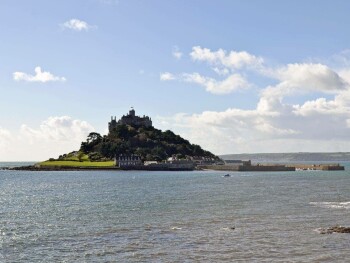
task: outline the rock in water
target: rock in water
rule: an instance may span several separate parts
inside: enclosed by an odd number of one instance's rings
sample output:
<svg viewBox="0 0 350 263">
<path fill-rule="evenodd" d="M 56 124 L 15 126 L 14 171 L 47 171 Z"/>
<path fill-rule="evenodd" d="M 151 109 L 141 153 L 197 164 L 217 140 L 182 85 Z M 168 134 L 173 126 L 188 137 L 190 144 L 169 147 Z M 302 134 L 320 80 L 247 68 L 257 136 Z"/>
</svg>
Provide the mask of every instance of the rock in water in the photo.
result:
<svg viewBox="0 0 350 263">
<path fill-rule="evenodd" d="M 321 229 L 319 230 L 321 234 L 325 234 L 340 233 L 350 233 L 350 227 L 337 226 L 333 226 L 335 227 L 331 227 L 326 229 Z"/>
<path fill-rule="evenodd" d="M 330 228 L 327 230 L 329 230 L 335 233 L 350 233 L 350 227 L 336 226 Z"/>
</svg>

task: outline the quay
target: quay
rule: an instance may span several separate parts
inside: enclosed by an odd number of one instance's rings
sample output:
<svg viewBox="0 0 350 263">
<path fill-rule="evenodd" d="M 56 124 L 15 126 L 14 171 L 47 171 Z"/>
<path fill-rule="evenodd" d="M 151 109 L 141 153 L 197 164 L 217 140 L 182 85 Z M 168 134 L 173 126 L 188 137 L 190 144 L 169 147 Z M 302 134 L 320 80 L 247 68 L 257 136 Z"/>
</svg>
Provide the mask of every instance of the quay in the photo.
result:
<svg viewBox="0 0 350 263">
<path fill-rule="evenodd" d="M 236 172 L 243 171 L 264 172 L 277 171 L 275 172 L 282 171 L 296 171 L 296 169 L 297 168 L 283 165 L 264 165 L 258 164 L 260 165 L 252 165 L 248 166 L 240 165 L 204 165 L 196 166 L 200 169 L 207 170 L 228 171 L 238 171 Z"/>
<path fill-rule="evenodd" d="M 287 166 L 296 168 L 296 170 L 317 170 L 330 171 L 345 170 L 345 167 L 340 165 L 341 164 L 288 164 Z"/>
<path fill-rule="evenodd" d="M 316 164 L 259 164 L 261 163 L 256 164 L 252 164 L 250 160 L 249 161 L 235 160 L 225 160 L 225 163 L 221 165 L 197 165 L 197 169 L 209 170 L 228 171 L 241 171 L 264 172 L 272 172 L 291 171 L 310 170 L 333 171 L 345 170 L 345 167 L 339 164 L 330 163 Z"/>
</svg>

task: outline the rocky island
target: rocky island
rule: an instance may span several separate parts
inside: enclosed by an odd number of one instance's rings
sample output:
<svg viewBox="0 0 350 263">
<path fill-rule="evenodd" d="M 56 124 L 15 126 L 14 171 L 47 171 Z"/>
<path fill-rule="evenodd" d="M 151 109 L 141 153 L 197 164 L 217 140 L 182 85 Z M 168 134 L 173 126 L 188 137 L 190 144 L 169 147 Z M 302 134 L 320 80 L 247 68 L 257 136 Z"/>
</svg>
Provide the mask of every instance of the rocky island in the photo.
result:
<svg viewBox="0 0 350 263">
<path fill-rule="evenodd" d="M 206 164 L 211 165 L 221 161 L 219 157 L 208 151 L 204 150 L 198 145 L 192 144 L 187 140 L 169 130 L 163 131 L 155 128 L 152 124 L 151 118 L 145 115 L 141 117 L 136 115 L 135 111 L 132 107 L 128 114 L 122 116 L 119 120 L 112 116 L 111 120 L 108 124 L 108 134 L 103 136 L 95 132 L 91 132 L 87 137 L 86 141 L 81 143 L 80 149 L 69 153 L 60 155 L 58 158 L 51 158 L 46 161 L 38 163 L 33 166 L 20 167 L 16 169 L 35 170 L 65 170 L 100 169 L 166 170 L 193 170 L 196 164 Z"/>
</svg>

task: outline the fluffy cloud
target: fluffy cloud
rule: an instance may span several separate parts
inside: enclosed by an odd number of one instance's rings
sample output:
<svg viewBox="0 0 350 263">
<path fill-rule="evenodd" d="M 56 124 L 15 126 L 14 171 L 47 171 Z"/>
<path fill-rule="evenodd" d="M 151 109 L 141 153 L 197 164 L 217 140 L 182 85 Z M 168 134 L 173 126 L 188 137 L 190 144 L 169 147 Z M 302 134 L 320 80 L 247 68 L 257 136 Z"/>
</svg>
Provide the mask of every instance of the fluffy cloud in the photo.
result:
<svg viewBox="0 0 350 263">
<path fill-rule="evenodd" d="M 332 100 L 328 101 L 324 98 L 318 98 L 318 99 L 310 101 L 306 101 L 303 105 L 293 105 L 294 109 L 294 111 L 293 111 L 296 115 L 307 116 L 315 116 L 327 114 L 328 115 L 335 115 L 345 114 L 345 115 L 349 113 L 349 108 L 344 107 L 338 103 L 337 102 L 336 100 Z"/>
<path fill-rule="evenodd" d="M 160 80 L 165 81 L 174 80 L 175 78 L 175 77 L 172 73 L 166 72 L 162 73 L 160 75 Z"/>
<path fill-rule="evenodd" d="M 47 159 L 51 157 L 58 157 L 58 155 L 79 149 L 81 141 L 85 141 L 87 136 L 90 132 L 94 131 L 94 127 L 85 121 L 74 119 L 68 116 L 62 116 L 60 117 L 50 117 L 39 125 L 39 127 L 33 127 L 23 124 L 20 128 L 18 132 L 10 134 L 7 130 L 0 129 L 0 160 L 10 161 L 27 160 L 38 161 Z"/>
<path fill-rule="evenodd" d="M 76 31 L 88 31 L 93 28 L 96 28 L 96 26 L 92 26 L 87 23 L 87 22 L 77 19 L 71 19 L 68 21 L 64 22 L 61 26 L 64 28 L 70 29 Z"/>
<path fill-rule="evenodd" d="M 258 84 L 250 84 L 246 78 L 252 71 L 257 76 L 264 78 L 264 83 L 269 83 L 264 87 L 260 87 L 259 98 L 255 108 L 248 110 L 230 108 L 224 111 L 207 111 L 197 114 L 188 114 L 182 113 L 166 118 L 159 118 L 160 125 L 171 126 L 174 130 L 190 140 L 218 154 L 246 152 L 315 151 L 348 151 L 350 144 L 350 70 L 348 66 L 336 69 L 320 63 L 298 63 L 269 67 L 263 58 L 245 52 L 227 51 L 220 49 L 215 51 L 197 46 L 193 48 L 190 56 L 195 61 L 206 62 L 221 77 L 217 78 L 204 76 L 199 73 L 182 73 L 177 75 L 176 80 L 194 83 L 205 87 L 206 91 L 217 94 L 226 94 L 253 85 L 258 88 Z M 290 103 L 286 102 L 291 95 L 294 101 L 298 99 L 299 103 Z M 319 96 L 310 100 L 310 96 Z"/>
<path fill-rule="evenodd" d="M 39 66 L 35 68 L 35 75 L 28 74 L 23 72 L 14 72 L 13 75 L 13 79 L 16 81 L 21 81 L 36 82 L 40 82 L 44 83 L 47 82 L 62 81 L 62 82 L 66 81 L 66 78 L 56 76 L 49 72 L 43 71 L 42 70 Z"/>
<path fill-rule="evenodd" d="M 245 51 L 236 52 L 238 51 L 232 51 L 228 52 L 222 49 L 216 51 L 212 51 L 207 48 L 203 48 L 199 46 L 194 46 L 190 54 L 191 58 L 196 61 L 205 61 L 211 64 L 218 65 L 229 68 L 234 69 L 239 69 L 245 67 L 258 67 L 262 65 L 264 61 L 262 57 L 257 57 Z"/>
<path fill-rule="evenodd" d="M 262 90 L 262 97 L 275 97 L 274 103 L 285 96 L 296 94 L 304 94 L 308 92 L 320 92 L 333 94 L 349 88 L 350 74 L 350 70 L 342 70 L 339 74 L 327 66 L 319 63 L 296 63 L 274 68 L 268 67 L 262 57 L 251 54 L 245 51 L 228 51 L 221 49 L 214 51 L 198 46 L 194 46 L 189 56 L 195 61 L 206 62 L 221 78 L 216 78 L 204 76 L 199 73 L 186 73 L 176 74 L 185 77 L 176 79 L 198 84 L 205 87 L 207 91 L 216 94 L 226 94 L 255 85 L 251 84 L 245 76 L 249 76 L 252 72 L 264 78 L 269 78 L 274 85 L 270 85 Z"/>
<path fill-rule="evenodd" d="M 274 86 L 268 86 L 261 90 L 261 96 L 258 107 L 260 109 L 280 111 L 286 108 L 286 107 L 291 108 L 283 104 L 283 98 L 293 95 L 299 95 L 315 93 L 315 92 L 329 94 L 344 94 L 350 87 L 349 83 L 336 72 L 325 65 L 321 64 L 303 63 L 299 64 L 289 64 L 276 69 L 268 69 L 263 73 L 269 72 L 268 75 L 274 80 L 280 81 Z M 309 103 L 304 106 L 308 107 L 310 103 Z M 320 99 L 317 103 L 318 105 L 321 101 Z"/>
<path fill-rule="evenodd" d="M 248 87 L 252 86 L 242 74 L 237 70 L 249 69 L 253 69 L 257 70 L 262 67 L 264 60 L 260 57 L 255 56 L 245 51 L 235 52 L 237 51 L 232 51 L 228 52 L 222 49 L 215 51 L 198 46 L 194 46 L 189 56 L 195 61 L 206 62 L 212 67 L 210 68 L 222 78 L 218 79 L 208 76 L 204 76 L 197 72 L 193 73 L 183 73 L 174 75 L 173 73 L 168 72 L 161 74 L 161 80 L 171 80 L 178 79 L 176 80 L 197 84 L 206 88 L 204 89 L 211 93 L 221 95 L 248 88 Z M 178 49 L 173 50 L 173 57 L 181 58 L 182 54 L 176 53 Z"/>
<path fill-rule="evenodd" d="M 42 123 L 38 129 L 33 129 L 26 125 L 21 125 L 21 134 L 31 140 L 35 140 L 58 141 L 63 141 L 80 140 L 84 139 L 89 132 L 93 131 L 93 127 L 85 121 L 78 120 L 74 120 L 68 116 L 62 116 L 60 117 L 50 117 Z"/>
<path fill-rule="evenodd" d="M 348 85 L 337 73 L 325 65 L 319 64 L 308 64 L 305 63 L 301 64 L 288 64 L 287 66 L 279 68 L 275 72 L 275 76 L 280 82 L 279 86 L 281 87 L 293 89 L 298 89 L 301 91 L 319 91 L 327 93 L 332 93 L 340 91 L 345 89 Z"/>
<path fill-rule="evenodd" d="M 182 75 L 182 79 L 186 82 L 195 83 L 205 87 L 206 91 L 210 92 L 214 94 L 227 94 L 232 92 L 236 90 L 248 88 L 250 84 L 246 81 L 244 77 L 239 74 L 233 74 L 221 81 L 218 81 L 212 78 L 210 78 L 202 76 L 198 73 L 193 73 L 191 74 L 184 74 Z"/>
<path fill-rule="evenodd" d="M 176 76 L 169 72 L 165 72 L 160 74 L 160 80 L 164 81 L 177 80 L 185 82 L 197 84 L 205 88 L 205 90 L 211 93 L 216 94 L 227 94 L 232 92 L 236 90 L 240 90 L 248 88 L 250 85 L 242 75 L 238 74 L 233 74 L 229 76 L 225 79 L 219 81 L 213 78 L 203 76 L 198 73 L 185 73 Z"/>
<path fill-rule="evenodd" d="M 0 161 L 10 161 L 9 156 L 12 156 L 14 151 L 13 146 L 14 139 L 11 133 L 7 130 L 3 129 L 0 126 Z"/>
<path fill-rule="evenodd" d="M 234 109 L 230 108 L 225 111 L 206 111 L 199 114 L 181 114 L 166 118 L 157 118 L 161 126 L 169 128 L 169 127 L 191 141 L 200 145 L 218 154 L 252 152 L 266 152 L 331 151 L 348 151 L 350 144 L 350 110 L 341 109 L 335 105 L 335 101 L 329 101 L 322 99 L 306 102 L 302 105 L 285 105 L 285 112 L 265 111 L 257 109 L 249 110 Z"/>
<path fill-rule="evenodd" d="M 11 144 L 13 140 L 13 138 L 11 134 L 8 130 L 4 129 L 3 130 L 0 126 L 0 156 L 3 155 L 7 154 L 7 150 Z M 1 157 L 0 159 L 1 161 Z"/>
<path fill-rule="evenodd" d="M 4 144 L 5 142 L 11 138 L 11 135 L 9 131 L 0 127 L 0 136 L 1 142 L 0 140 L 0 145 Z"/>
</svg>

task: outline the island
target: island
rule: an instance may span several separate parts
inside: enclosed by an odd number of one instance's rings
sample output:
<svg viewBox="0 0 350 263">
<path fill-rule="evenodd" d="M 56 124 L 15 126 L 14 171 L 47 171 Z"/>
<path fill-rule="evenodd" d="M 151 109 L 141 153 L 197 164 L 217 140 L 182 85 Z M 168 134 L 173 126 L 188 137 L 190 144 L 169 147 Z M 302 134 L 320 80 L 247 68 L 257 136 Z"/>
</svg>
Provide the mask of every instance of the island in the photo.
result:
<svg viewBox="0 0 350 263">
<path fill-rule="evenodd" d="M 22 169 L 39 170 L 80 170 L 85 169 L 142 170 L 158 170 L 171 171 L 194 170 L 197 164 L 214 165 L 223 161 L 219 157 L 209 151 L 204 150 L 198 145 L 192 144 L 187 140 L 169 130 L 163 131 L 155 128 L 152 123 L 152 119 L 147 116 L 137 116 L 135 111 L 132 107 L 129 112 L 118 120 L 112 116 L 108 126 L 108 134 L 103 136 L 95 132 L 91 132 L 87 137 L 86 141 L 81 143 L 80 149 L 61 155 L 57 158 L 51 158 L 46 161 L 38 163 L 32 166 L 22 167 Z"/>
<path fill-rule="evenodd" d="M 134 109 L 132 107 L 129 112 L 118 119 L 112 116 L 108 126 L 108 134 L 103 136 L 96 132 L 91 132 L 87 137 L 86 141 L 81 143 L 80 149 L 61 155 L 57 158 L 53 158 L 30 166 L 11 168 L 18 170 L 133 170 L 166 171 L 216 170 L 221 171 L 252 171 L 256 172 L 273 171 L 320 170 L 326 170 L 331 171 L 344 170 L 344 166 L 337 164 L 283 164 L 279 163 L 275 164 L 264 164 L 258 163 L 252 164 L 251 160 L 232 160 L 222 159 L 209 151 L 202 149 L 200 145 L 192 144 L 187 140 L 169 130 L 163 131 L 157 129 L 153 126 L 152 119 L 148 116 L 137 116 Z"/>
</svg>

